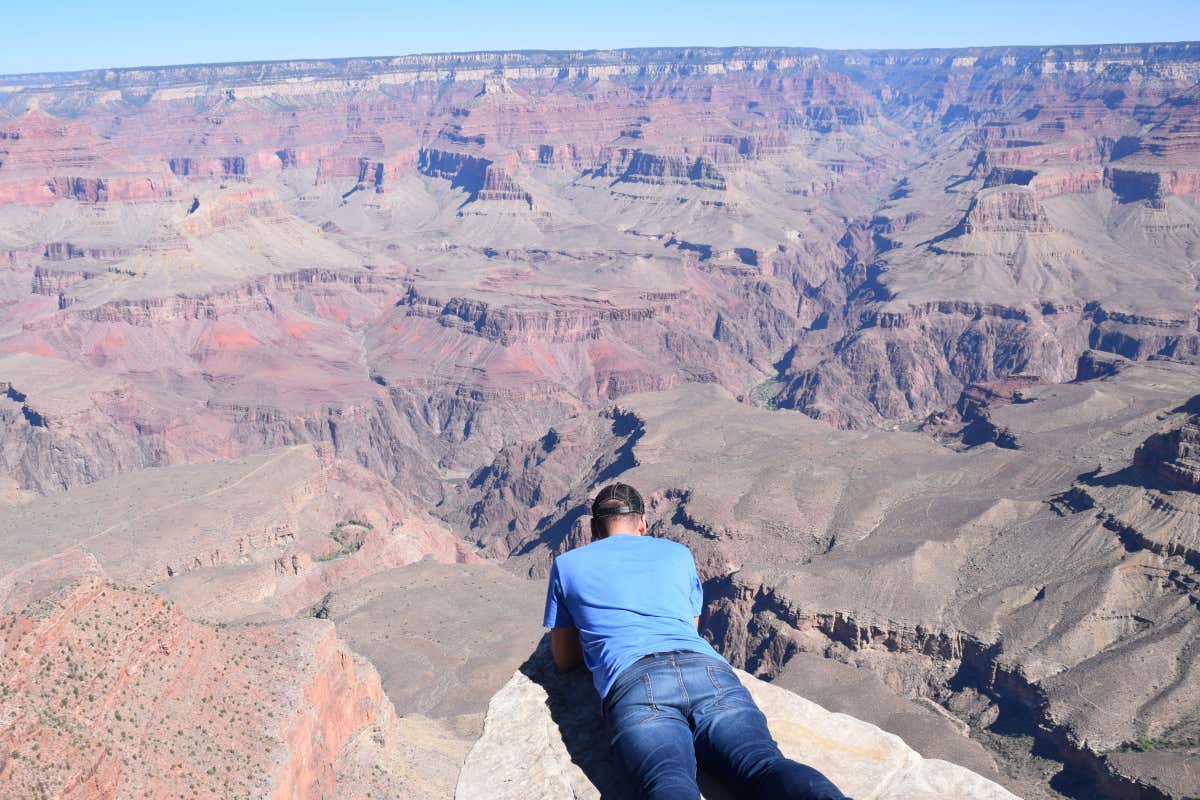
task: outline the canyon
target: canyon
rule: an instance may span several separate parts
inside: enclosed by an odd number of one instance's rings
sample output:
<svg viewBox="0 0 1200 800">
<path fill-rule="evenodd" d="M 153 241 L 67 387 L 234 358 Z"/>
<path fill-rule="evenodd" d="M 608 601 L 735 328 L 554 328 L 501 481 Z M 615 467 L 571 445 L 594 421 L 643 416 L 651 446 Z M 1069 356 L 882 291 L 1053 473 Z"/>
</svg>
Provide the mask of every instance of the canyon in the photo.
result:
<svg viewBox="0 0 1200 800">
<path fill-rule="evenodd" d="M 519 757 L 536 758 L 554 791 L 599 796 L 612 766 L 574 764 L 569 741 L 531 739 L 505 754 L 502 730 L 515 718 L 540 727 L 577 685 L 546 676 L 539 648 L 543 583 L 554 555 L 587 543 L 586 501 L 606 481 L 629 480 L 649 498 L 651 532 L 690 546 L 706 588 L 701 630 L 793 730 L 820 707 L 862 719 L 855 735 L 910 765 L 912 782 L 855 789 L 897 798 L 946 780 L 1028 798 L 1192 799 L 1200 794 L 1200 43 L 861 51 L 750 47 L 472 53 L 0 75 L 0 707 L 0 786 L 10 793 L 60 797 L 476 797 Z"/>
</svg>

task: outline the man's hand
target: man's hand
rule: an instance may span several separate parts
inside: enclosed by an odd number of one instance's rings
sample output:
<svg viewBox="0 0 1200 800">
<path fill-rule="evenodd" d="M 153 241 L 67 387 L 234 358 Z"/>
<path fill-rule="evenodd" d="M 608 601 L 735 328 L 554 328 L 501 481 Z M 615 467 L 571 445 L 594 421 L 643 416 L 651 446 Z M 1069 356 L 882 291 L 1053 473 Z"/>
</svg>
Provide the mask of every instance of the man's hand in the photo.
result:
<svg viewBox="0 0 1200 800">
<path fill-rule="evenodd" d="M 568 672 L 583 664 L 583 653 L 577 628 L 552 628 L 551 633 L 551 651 L 555 667 L 561 672 Z"/>
</svg>

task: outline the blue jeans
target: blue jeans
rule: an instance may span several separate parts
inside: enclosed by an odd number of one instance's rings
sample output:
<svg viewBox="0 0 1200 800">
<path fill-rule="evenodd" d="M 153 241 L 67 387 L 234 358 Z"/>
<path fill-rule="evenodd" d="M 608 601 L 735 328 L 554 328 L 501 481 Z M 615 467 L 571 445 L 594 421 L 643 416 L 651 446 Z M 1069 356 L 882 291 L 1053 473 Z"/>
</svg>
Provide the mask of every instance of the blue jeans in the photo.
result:
<svg viewBox="0 0 1200 800">
<path fill-rule="evenodd" d="M 769 732 L 766 719 L 727 662 L 700 653 L 674 652 L 647 656 L 621 672 L 604 701 L 604 715 L 610 746 L 648 800 L 700 800 L 696 763 L 723 781 L 739 798 L 781 800 L 842 800 L 845 796 L 817 770 L 784 758 Z"/>
</svg>

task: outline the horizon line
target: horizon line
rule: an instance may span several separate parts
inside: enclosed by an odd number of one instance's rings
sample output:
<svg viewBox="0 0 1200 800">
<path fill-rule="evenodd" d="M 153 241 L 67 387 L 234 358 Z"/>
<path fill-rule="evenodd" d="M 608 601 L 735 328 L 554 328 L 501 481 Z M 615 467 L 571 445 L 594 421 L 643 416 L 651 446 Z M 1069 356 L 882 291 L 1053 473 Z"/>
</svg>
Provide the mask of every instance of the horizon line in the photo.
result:
<svg viewBox="0 0 1200 800">
<path fill-rule="evenodd" d="M 899 47 L 827 48 L 805 45 L 718 45 L 643 46 L 607 48 L 561 49 L 525 48 L 489 50 L 422 52 L 366 56 L 306 57 L 156 64 L 115 67 L 94 67 L 72 70 L 46 70 L 30 72 L 0 73 L 0 80 L 42 77 L 82 77 L 97 73 L 150 71 L 191 68 L 208 68 L 301 63 L 327 63 L 336 64 L 357 61 L 381 61 L 456 56 L 544 55 L 549 56 L 611 54 L 663 51 L 783 51 L 814 54 L 825 53 L 923 53 L 1001 50 L 1037 50 L 1169 46 L 1200 47 L 1200 40 L 1184 39 L 1172 41 L 1060 43 L 1048 45 L 1027 44 L 965 45 L 949 47 Z"/>
</svg>

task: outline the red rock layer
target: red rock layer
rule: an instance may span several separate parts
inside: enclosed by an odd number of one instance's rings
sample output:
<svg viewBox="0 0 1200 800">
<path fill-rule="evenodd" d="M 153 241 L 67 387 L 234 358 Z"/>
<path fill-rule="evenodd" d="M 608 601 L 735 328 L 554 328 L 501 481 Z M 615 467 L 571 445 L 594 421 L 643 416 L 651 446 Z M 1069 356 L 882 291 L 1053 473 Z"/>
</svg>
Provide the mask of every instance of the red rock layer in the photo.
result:
<svg viewBox="0 0 1200 800">
<path fill-rule="evenodd" d="M 336 639 L 331 623 L 316 620 L 222 629 L 191 622 L 160 597 L 115 586 L 68 554 L 9 577 L 5 582 L 7 600 L 0 624 L 4 647 L 0 697 L 7 721 L 0 731 L 0 786 L 6 797 L 45 795 L 82 800 L 109 797 L 324 798 L 336 796 L 333 768 L 341 748 L 355 730 L 376 720 L 384 701 L 377 673 L 350 654 Z"/>
</svg>

